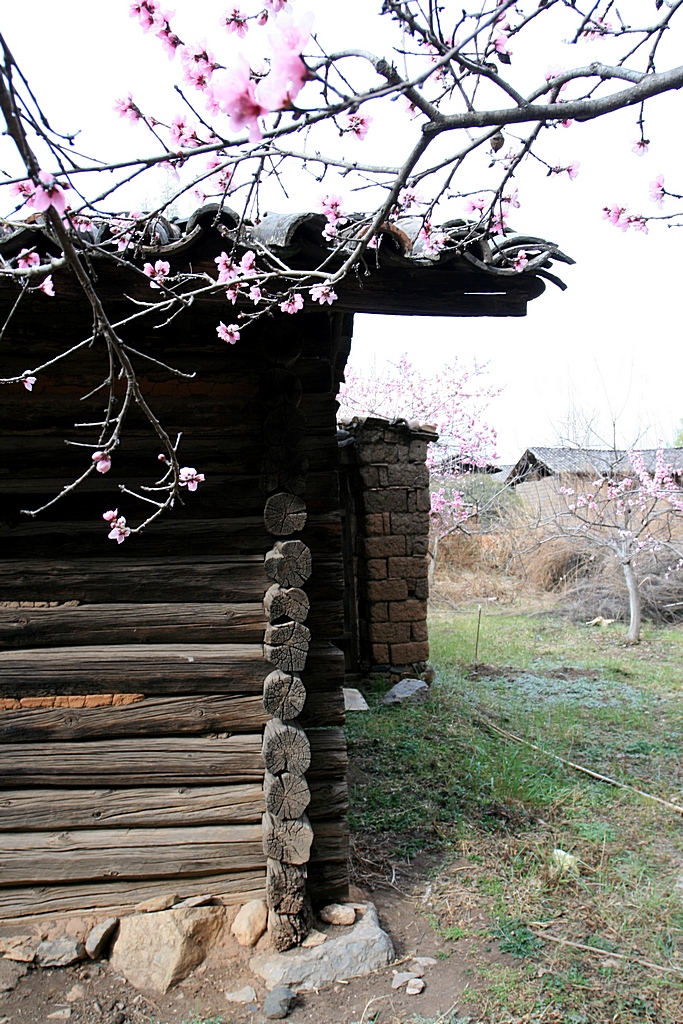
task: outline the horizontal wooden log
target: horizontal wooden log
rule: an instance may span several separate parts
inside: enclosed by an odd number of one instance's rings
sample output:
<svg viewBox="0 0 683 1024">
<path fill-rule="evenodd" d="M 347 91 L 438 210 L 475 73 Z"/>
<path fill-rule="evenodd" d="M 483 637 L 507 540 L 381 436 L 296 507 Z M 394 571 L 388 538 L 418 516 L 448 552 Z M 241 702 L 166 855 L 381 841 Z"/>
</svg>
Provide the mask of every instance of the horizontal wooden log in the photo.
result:
<svg viewBox="0 0 683 1024">
<path fill-rule="evenodd" d="M 255 555 L 242 557 L 194 560 L 175 558 L 136 561 L 124 558 L 116 561 L 93 559 L 83 562 L 74 561 L 0 562 L 0 601 L 78 601 L 82 603 L 156 603 L 162 596 L 165 602 L 201 602 L 244 603 L 261 602 L 271 582 L 265 575 L 263 556 Z M 340 556 L 316 559 L 315 580 L 306 588 L 313 603 L 317 597 L 328 599 L 343 590 L 343 568 Z M 297 541 L 284 541 L 288 545 L 301 543 Z M 278 580 L 282 585 L 298 585 Z"/>
<path fill-rule="evenodd" d="M 308 770 L 311 762 L 311 746 L 304 730 L 296 721 L 284 722 L 277 718 L 269 721 L 264 730 L 262 751 L 265 767 L 271 774 L 277 775 L 284 772 L 300 776 Z"/>
<path fill-rule="evenodd" d="M 151 644 L 140 645 L 46 648 L 38 650 L 16 650 L 0 651 L 0 696 L 5 697 L 100 693 L 143 693 L 147 695 L 186 693 L 257 693 L 262 691 L 264 677 L 270 666 L 264 659 L 262 646 L 255 644 Z M 313 644 L 308 658 L 305 684 L 310 689 L 333 689 L 340 685 L 344 674 L 343 654 L 331 645 Z"/>
<path fill-rule="evenodd" d="M 266 770 L 263 786 L 263 791 L 265 802 L 265 808 L 274 818 L 286 818 L 293 819 L 298 818 L 308 809 L 311 799 L 311 792 L 305 778 L 300 775 L 295 775 L 285 772 L 276 777 Z"/>
<path fill-rule="evenodd" d="M 305 591 L 298 587 L 284 588 L 277 584 L 273 584 L 266 593 L 263 600 L 264 611 L 270 622 L 286 619 L 301 623 L 307 620 L 310 610 L 310 600 Z M 315 615 L 313 620 L 315 624 Z"/>
<path fill-rule="evenodd" d="M 262 817 L 262 836 L 263 850 L 266 857 L 278 860 L 287 864 L 301 865 L 308 863 L 313 839 L 313 830 L 310 821 L 305 813 L 293 820 L 273 817 L 267 810 Z"/>
<path fill-rule="evenodd" d="M 268 661 L 284 672 L 289 673 L 301 672 L 305 667 L 310 646 L 311 634 L 308 628 L 299 622 L 291 621 L 282 623 L 270 625 L 266 627 L 264 638 L 264 654 Z"/>
<path fill-rule="evenodd" d="M 264 523 L 268 532 L 276 536 L 289 536 L 304 529 L 307 519 L 306 505 L 303 500 L 295 495 L 283 492 L 268 497 L 264 509 Z"/>
<path fill-rule="evenodd" d="M 171 883 L 167 877 L 158 880 L 93 882 L 89 880 L 82 884 L 60 885 L 40 884 L 33 886 L 3 888 L 0 903 L 0 920 L 6 925 L 18 924 L 25 928 L 32 921 L 38 922 L 65 916 L 96 914 L 101 917 L 130 913 L 136 904 L 155 897 L 168 895 L 171 891 L 181 899 L 202 895 L 211 895 L 224 905 L 239 905 L 253 899 L 265 899 L 265 868 L 204 876 L 198 879 L 190 877 L 175 877 Z"/>
<path fill-rule="evenodd" d="M 28 742 L 109 739 L 137 736 L 182 735 L 204 735 L 208 733 L 255 733 L 265 725 L 272 713 L 258 696 L 205 696 L 149 698 L 128 705 L 91 707 L 75 707 L 15 708 L 0 711 L 0 744 Z M 343 724 L 345 717 L 343 690 L 310 692 L 301 722 L 311 726 L 333 726 Z"/>
<path fill-rule="evenodd" d="M 348 860 L 311 863 L 307 866 L 308 871 L 307 890 L 316 908 L 322 907 L 332 902 L 342 902 L 349 899 L 349 867 Z"/>
<path fill-rule="evenodd" d="M 313 571 L 311 550 L 300 540 L 277 541 L 272 550 L 265 555 L 264 570 L 267 578 L 285 588 L 296 587 L 301 587 L 307 583 Z"/>
<path fill-rule="evenodd" d="M 107 879 L 135 879 L 188 877 L 212 874 L 219 870 L 227 872 L 261 868 L 265 861 L 261 845 L 261 827 L 257 825 L 236 825 L 169 829 L 85 830 L 63 833 L 0 833 L 0 886 L 31 885 L 41 882 L 101 882 Z"/>
<path fill-rule="evenodd" d="M 234 785 L 264 780 L 265 766 L 261 753 L 262 737 L 258 734 L 220 738 L 148 738 L 52 743 L 21 743 L 0 746 L 0 787 L 14 788 L 18 786 L 93 787 L 157 785 Z M 343 729 L 310 730 L 311 762 L 306 778 L 331 780 L 345 775 L 348 763 Z"/>
<path fill-rule="evenodd" d="M 260 823 L 265 809 L 263 786 L 259 783 L 232 786 L 132 787 L 116 789 L 0 789 L 0 831 L 61 831 L 98 828 L 172 828 L 177 826 L 243 824 Z M 330 780 L 323 778 L 310 781 L 310 802 L 307 812 L 312 821 L 340 817 L 348 810 L 348 795 L 345 779 Z"/>
</svg>

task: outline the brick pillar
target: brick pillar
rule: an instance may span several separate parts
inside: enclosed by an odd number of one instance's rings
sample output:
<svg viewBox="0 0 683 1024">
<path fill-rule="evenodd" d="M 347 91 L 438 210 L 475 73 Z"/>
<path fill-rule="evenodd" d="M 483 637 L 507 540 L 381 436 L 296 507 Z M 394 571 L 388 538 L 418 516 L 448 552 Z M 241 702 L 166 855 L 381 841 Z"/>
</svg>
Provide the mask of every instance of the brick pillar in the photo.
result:
<svg viewBox="0 0 683 1024">
<path fill-rule="evenodd" d="M 356 437 L 353 447 L 356 529 L 354 537 L 360 660 L 363 671 L 387 674 L 394 678 L 419 675 L 425 668 L 429 653 L 426 618 L 428 594 L 429 474 L 426 466 L 427 444 L 437 439 L 437 434 L 426 428 L 408 425 L 405 421 L 389 421 L 373 417 L 343 425 Z"/>
</svg>

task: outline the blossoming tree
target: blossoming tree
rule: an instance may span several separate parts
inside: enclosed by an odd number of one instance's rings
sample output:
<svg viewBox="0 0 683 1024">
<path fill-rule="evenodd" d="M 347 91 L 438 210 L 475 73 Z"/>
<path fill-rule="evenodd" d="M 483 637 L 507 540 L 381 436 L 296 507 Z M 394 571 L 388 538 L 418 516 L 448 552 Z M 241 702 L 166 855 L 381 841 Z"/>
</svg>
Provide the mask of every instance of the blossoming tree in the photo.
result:
<svg viewBox="0 0 683 1024">
<path fill-rule="evenodd" d="M 54 296 L 56 272 L 69 267 L 92 310 L 93 334 L 68 345 L 56 360 L 74 358 L 84 345 L 96 346 L 103 358 L 103 386 L 113 396 L 114 380 L 125 380 L 125 397 L 109 402 L 108 411 L 85 444 L 93 454 L 67 492 L 93 472 L 108 472 L 131 408 L 137 405 L 158 438 L 165 475 L 153 485 L 152 519 L 173 505 L 183 488 L 194 489 L 203 474 L 181 463 L 177 440 L 170 436 L 137 384 L 139 354 L 128 350 L 98 291 L 92 257 L 123 266 L 149 283 L 149 303 L 134 314 L 173 317 L 186 311 L 197 297 L 222 294 L 234 308 L 234 322 L 215 324 L 216 342 L 236 343 L 254 321 L 275 311 L 294 316 L 307 305 L 332 306 L 339 282 L 349 273 L 361 273 L 389 227 L 404 216 L 419 217 L 423 255 L 435 261 L 444 250 L 464 251 L 479 239 L 494 239 L 500 272 L 512 275 L 536 272 L 547 262 L 548 250 L 536 240 L 514 237 L 508 221 L 523 200 L 522 167 L 534 165 L 550 176 L 577 177 L 579 162 L 555 158 L 556 135 L 625 108 L 634 110 L 636 154 L 646 152 L 649 102 L 683 86 L 677 31 L 683 0 L 626 0 L 617 8 L 613 0 L 488 0 L 468 8 L 449 0 L 383 0 L 380 14 L 385 48 L 376 54 L 361 46 L 338 50 L 316 28 L 308 0 L 248 0 L 228 4 L 210 39 L 197 40 L 191 5 L 170 13 L 159 0 L 135 0 L 130 4 L 131 30 L 141 30 L 178 67 L 177 112 L 170 118 L 140 105 L 132 93 L 110 100 L 138 135 L 139 155 L 126 159 L 79 150 L 74 137 L 49 121 L 30 86 L 30 69 L 19 68 L 8 40 L 0 37 L 0 108 L 5 122 L 0 193 L 8 222 L 37 217 L 57 242 L 59 256 L 35 246 L 0 262 L 0 276 L 16 286 L 15 298 L 0 320 L 0 333 L 20 303 L 33 292 L 47 303 Z M 312 269 L 299 270 L 261 244 L 243 252 L 244 229 L 260 218 L 263 201 L 294 176 L 307 176 L 315 187 L 329 256 Z M 216 224 L 225 205 L 235 212 L 237 227 L 228 232 L 213 275 L 180 271 L 168 261 L 143 262 L 139 253 L 157 238 L 166 211 L 185 197 L 217 203 Z M 619 203 L 605 207 L 604 216 L 621 229 L 647 230 L 651 221 L 677 222 L 670 201 L 680 197 L 659 174 L 650 188 L 658 213 L 630 213 Z M 155 167 L 167 167 L 176 184 L 154 209 L 132 210 L 118 197 Z M 363 155 L 363 146 L 386 122 L 396 126 L 398 109 L 404 121 L 382 162 Z M 0 381 L 31 390 L 56 358 Z M 565 40 L 569 67 L 546 67 L 543 40 Z M 111 539 L 120 542 L 151 519 L 132 527 L 107 511 Z M 366 211 L 355 215 L 356 195 Z"/>
<path fill-rule="evenodd" d="M 641 626 L 641 598 L 640 587 L 644 565 L 651 569 L 653 558 L 661 556 L 667 559 L 667 572 L 678 571 L 683 567 L 680 532 L 683 525 L 683 488 L 665 459 L 664 449 L 657 450 L 654 466 L 648 467 L 641 452 L 629 451 L 630 466 L 625 466 L 625 458 L 615 453 L 614 465 L 591 482 L 573 487 L 563 486 L 559 488 L 559 502 L 552 514 L 543 518 L 539 524 L 548 537 L 562 536 L 579 539 L 592 547 L 610 550 L 622 569 L 629 597 L 629 625 L 627 638 L 630 643 L 639 642 Z"/>
</svg>

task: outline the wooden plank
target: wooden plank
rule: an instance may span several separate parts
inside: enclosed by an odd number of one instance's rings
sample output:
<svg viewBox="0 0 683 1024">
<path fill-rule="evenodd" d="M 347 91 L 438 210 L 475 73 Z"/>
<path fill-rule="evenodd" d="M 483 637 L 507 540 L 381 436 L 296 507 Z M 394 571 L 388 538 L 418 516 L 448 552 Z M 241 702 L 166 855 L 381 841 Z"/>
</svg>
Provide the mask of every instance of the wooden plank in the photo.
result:
<svg viewBox="0 0 683 1024">
<path fill-rule="evenodd" d="M 260 823 L 265 807 L 263 787 L 260 783 L 231 786 L 134 787 L 117 789 L 0 789 L 0 831 L 61 831 L 98 828 L 161 828 Z M 310 785 L 311 801 L 306 812 L 312 820 L 339 817 L 348 810 L 348 793 L 345 779 L 312 779 Z"/>
<path fill-rule="evenodd" d="M 199 895 L 212 895 L 224 905 L 240 905 L 252 899 L 265 899 L 265 868 L 231 873 L 210 875 L 199 878 L 183 878 L 137 881 L 117 881 L 64 885 L 43 885 L 3 888 L 0 903 L 0 921 L 7 926 L 17 924 L 24 928 L 33 921 L 39 922 L 64 916 L 95 914 L 101 917 L 130 913 L 136 904 L 157 896 L 168 895 L 171 891 L 181 899 Z"/>
<path fill-rule="evenodd" d="M 253 735 L 237 735 L 226 738 L 191 738 L 161 737 L 54 743 L 27 743 L 0 745 L 0 786 L 6 788 L 21 786 L 94 787 L 154 785 L 206 785 L 208 780 L 217 785 L 230 785 L 262 781 L 265 770 L 261 752 L 262 738 L 260 733 Z M 327 779 L 343 777 L 348 765 L 345 739 L 343 729 L 310 730 L 311 765 L 306 777 Z"/>
<path fill-rule="evenodd" d="M 208 733 L 247 733 L 259 731 L 270 718 L 263 706 L 262 698 L 258 696 L 198 696 L 184 697 L 149 698 L 127 705 L 91 707 L 65 707 L 23 708 L 0 710 L 0 744 L 28 742 L 108 739 L 150 735 L 204 735 Z M 312 726 L 336 726 L 344 723 L 345 715 L 343 691 L 340 686 L 334 690 L 308 693 L 301 719 L 302 724 Z"/>
<path fill-rule="evenodd" d="M 82 603 L 156 603 L 161 598 L 168 603 L 183 602 L 253 603 L 262 601 L 271 583 L 264 574 L 263 555 L 194 559 L 174 558 L 135 560 L 124 557 L 115 559 L 8 561 L 0 561 L 0 601 L 78 601 Z M 319 598 L 326 600 L 341 594 L 343 586 L 343 568 L 340 556 L 317 557 L 312 578 L 306 588 L 312 604 Z"/>
<path fill-rule="evenodd" d="M 259 693 L 272 666 L 263 658 L 262 646 L 257 644 L 150 644 L 146 645 L 92 646 L 0 651 L 0 695 L 9 698 L 63 694 L 128 693 L 160 694 L 195 693 Z M 335 689 L 343 679 L 343 654 L 330 644 L 312 644 L 305 673 L 306 687 L 312 689 Z"/>
<path fill-rule="evenodd" d="M 346 901 L 349 896 L 349 871 L 348 860 L 309 863 L 308 870 L 307 890 L 315 907 L 321 907 L 333 902 Z"/>
<path fill-rule="evenodd" d="M 22 885 L 34 885 L 41 882 L 101 882 L 110 878 L 135 879 L 188 877 L 261 868 L 265 863 L 261 841 L 261 825 L 222 826 L 164 829 L 108 829 L 67 832 L 4 833 L 0 835 L 0 887 Z"/>
</svg>

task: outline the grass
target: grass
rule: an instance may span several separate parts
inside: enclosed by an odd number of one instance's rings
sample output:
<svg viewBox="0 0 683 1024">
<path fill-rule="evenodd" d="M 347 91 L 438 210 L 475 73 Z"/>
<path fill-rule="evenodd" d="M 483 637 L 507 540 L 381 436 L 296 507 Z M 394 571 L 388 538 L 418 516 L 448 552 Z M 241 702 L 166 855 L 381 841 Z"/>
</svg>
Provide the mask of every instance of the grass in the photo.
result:
<svg viewBox="0 0 683 1024">
<path fill-rule="evenodd" d="M 379 685 L 368 685 L 369 712 L 349 717 L 350 756 L 358 778 L 352 792 L 352 825 L 359 843 L 374 844 L 390 859 L 428 848 L 439 861 L 425 908 L 435 929 L 450 942 L 469 935 L 512 955 L 509 962 L 477 965 L 481 1020 L 496 1024 L 513 1020 L 633 1024 L 675 1024 L 683 1019 L 683 817 L 634 794 L 590 779 L 543 753 L 499 737 L 486 726 L 490 722 L 564 758 L 683 806 L 683 712 L 683 628 L 646 626 L 640 646 L 625 646 L 622 626 L 574 626 L 557 614 L 521 615 L 485 613 L 482 625 L 477 671 L 472 666 L 476 613 L 436 612 L 430 624 L 431 657 L 437 673 L 430 701 L 423 705 L 382 706 Z M 579 859 L 578 877 L 553 869 L 553 850 L 559 849 Z M 590 953 L 551 941 L 548 936 L 588 946 Z M 667 969 L 657 972 L 638 964 L 639 959 Z"/>
</svg>

